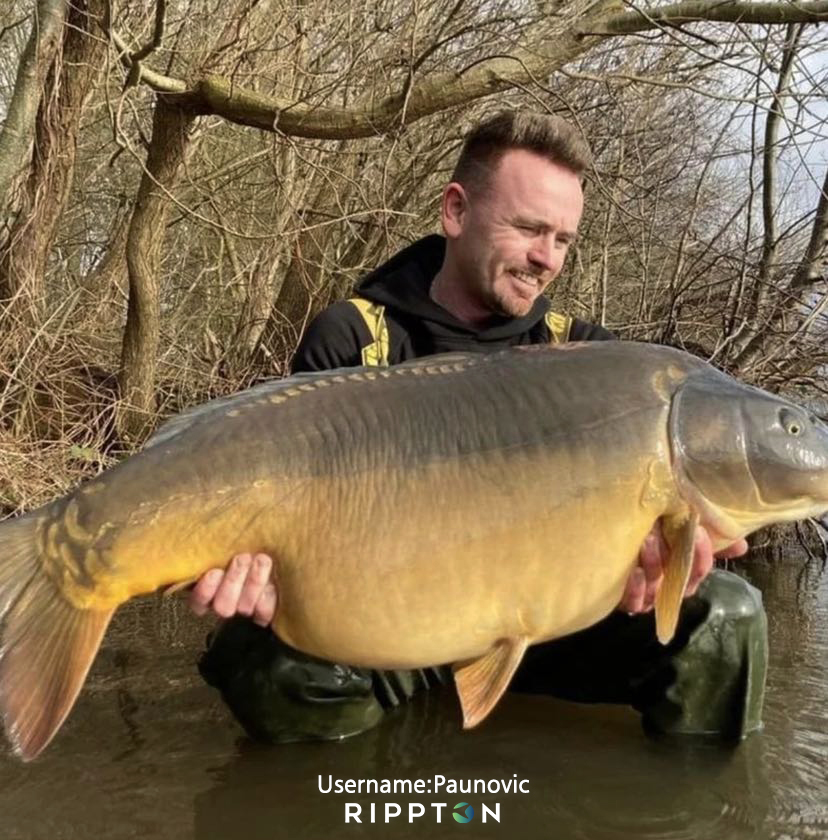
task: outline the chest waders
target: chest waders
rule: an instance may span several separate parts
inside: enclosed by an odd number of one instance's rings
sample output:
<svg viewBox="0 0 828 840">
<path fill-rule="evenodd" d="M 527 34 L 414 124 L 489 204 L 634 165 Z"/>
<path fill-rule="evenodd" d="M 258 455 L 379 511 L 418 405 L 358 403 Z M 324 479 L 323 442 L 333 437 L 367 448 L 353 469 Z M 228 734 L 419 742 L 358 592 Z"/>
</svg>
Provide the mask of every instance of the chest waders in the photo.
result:
<svg viewBox="0 0 828 840">
<path fill-rule="evenodd" d="M 640 711 L 645 729 L 658 733 L 715 735 L 735 741 L 760 728 L 767 661 L 767 623 L 759 591 L 731 572 L 714 571 L 683 606 L 675 639 L 665 648 L 656 639 L 653 613 L 632 616 L 616 611 L 595 626 L 564 638 L 529 648 L 511 684 L 512 690 L 553 695 L 574 701 L 629 704 Z M 240 615 L 223 623 L 212 635 L 198 665 L 204 679 L 218 689 L 239 722 L 253 739 L 273 743 L 344 738 L 377 726 L 387 710 L 408 701 L 418 691 L 453 680 L 448 666 L 414 670 L 374 671 L 331 663 L 302 653 L 284 644 L 267 628 L 262 628 Z M 348 301 L 359 311 L 370 338 L 360 351 L 363 366 L 388 366 L 391 342 L 384 306 L 361 298 Z M 569 316 L 548 312 L 545 318 L 551 344 L 567 341 L 573 321 Z"/>
</svg>

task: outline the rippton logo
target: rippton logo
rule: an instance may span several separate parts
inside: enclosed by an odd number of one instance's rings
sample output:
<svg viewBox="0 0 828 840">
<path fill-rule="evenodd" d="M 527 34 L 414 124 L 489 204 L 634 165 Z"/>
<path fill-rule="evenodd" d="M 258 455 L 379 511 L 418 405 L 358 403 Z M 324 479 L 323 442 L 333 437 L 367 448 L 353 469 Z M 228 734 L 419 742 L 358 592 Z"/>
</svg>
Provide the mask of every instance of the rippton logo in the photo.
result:
<svg viewBox="0 0 828 840">
<path fill-rule="evenodd" d="M 461 823 L 467 823 L 471 821 L 474 816 L 474 808 L 463 801 L 454 806 L 454 810 L 453 817 L 456 822 Z M 458 809 L 462 808 L 466 808 L 463 813 L 458 813 Z"/>
</svg>

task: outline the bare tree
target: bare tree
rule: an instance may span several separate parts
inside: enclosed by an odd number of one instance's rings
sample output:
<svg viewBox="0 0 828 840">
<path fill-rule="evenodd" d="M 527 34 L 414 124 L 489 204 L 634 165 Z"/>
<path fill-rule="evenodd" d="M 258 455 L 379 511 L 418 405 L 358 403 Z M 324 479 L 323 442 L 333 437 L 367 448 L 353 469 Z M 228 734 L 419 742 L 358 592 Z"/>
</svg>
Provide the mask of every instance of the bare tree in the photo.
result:
<svg viewBox="0 0 828 840">
<path fill-rule="evenodd" d="M 795 350 L 824 336 L 822 270 L 825 247 L 824 172 L 810 207 L 793 208 L 793 177 L 806 170 L 807 138 L 828 135 L 813 116 L 803 81 L 809 54 L 825 44 L 826 0 L 791 3 L 693 2 L 620 8 L 615 1 L 554 0 L 546 4 L 435 2 L 424 7 L 392 0 L 336 7 L 318 0 L 288 7 L 275 0 L 160 0 L 147 7 L 88 0 L 73 4 L 61 43 L 37 78 L 22 52 L 8 109 L 19 87 L 34 90 L 37 123 L 17 164 L 2 210 L 9 223 L 0 251 L 3 296 L 37 303 L 28 319 L 40 333 L 75 323 L 101 339 L 83 343 L 104 368 L 119 366 L 121 439 L 138 443 L 169 400 L 177 405 L 237 386 L 267 372 L 282 371 L 306 320 L 331 299 L 348 293 L 354 281 L 388 251 L 431 228 L 439 182 L 447 173 L 464 125 L 501 103 L 561 111 L 577 122 L 594 144 L 597 164 L 576 259 L 556 288 L 557 305 L 606 323 L 621 334 L 683 345 L 755 378 L 814 375 L 821 356 Z M 8 376 L 22 376 L 13 349 Z M 67 62 L 72 42 L 88 52 Z M 97 298 L 107 317 L 95 319 Z"/>
<path fill-rule="evenodd" d="M 25 180 L 14 203 L 14 218 L 9 220 L 5 240 L 0 247 L 0 300 L 7 300 L 6 318 L 37 324 L 44 314 L 46 266 L 71 189 L 74 176 L 77 144 L 85 103 L 96 87 L 107 45 L 96 30 L 96 20 L 103 14 L 104 0 L 81 0 L 70 7 L 65 29 L 59 23 L 49 29 L 49 46 L 41 44 L 46 32 L 38 36 L 36 47 L 32 47 L 35 31 L 26 50 L 38 52 L 39 74 L 34 71 L 19 76 L 25 83 L 26 112 L 34 108 L 35 123 L 29 135 L 22 134 L 20 125 L 4 128 L 16 141 L 16 169 L 23 170 L 33 138 L 33 148 Z M 48 20 L 53 22 L 58 16 L 58 9 L 51 9 Z M 10 143 L 8 161 L 13 157 Z M 11 201 L 4 209 L 12 211 Z M 34 30 L 41 30 L 37 21 Z"/>
<path fill-rule="evenodd" d="M 63 33 L 63 24 L 67 6 L 65 0 L 39 0 L 31 20 L 31 30 L 28 42 L 19 63 L 16 82 L 11 100 L 8 104 L 0 137 L 0 197 L 6 206 L 15 179 L 25 167 L 33 139 L 35 119 L 40 103 L 46 75 L 60 44 Z"/>
</svg>

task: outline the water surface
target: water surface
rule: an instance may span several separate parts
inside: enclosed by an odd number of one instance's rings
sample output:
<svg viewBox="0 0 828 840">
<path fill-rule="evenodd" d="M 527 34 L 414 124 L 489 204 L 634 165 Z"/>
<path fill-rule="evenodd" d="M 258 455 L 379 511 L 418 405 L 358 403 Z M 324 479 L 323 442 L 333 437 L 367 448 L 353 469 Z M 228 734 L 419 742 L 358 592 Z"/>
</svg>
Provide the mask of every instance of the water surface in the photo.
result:
<svg viewBox="0 0 828 840">
<path fill-rule="evenodd" d="M 581 706 L 543 697 L 509 694 L 482 728 L 471 733 L 460 732 L 458 705 L 451 689 L 434 692 L 393 713 L 375 730 L 344 742 L 261 747 L 245 739 L 213 691 L 201 682 L 193 666 L 209 624 L 192 617 L 181 602 L 151 598 L 130 603 L 117 614 L 79 702 L 57 739 L 36 762 L 23 766 L 4 749 L 0 757 L 0 840 L 79 838 L 167 838 L 213 840 L 218 838 L 429 837 L 457 836 L 616 840 L 639 838 L 682 840 L 812 840 L 828 838 L 828 576 L 818 563 L 789 551 L 785 557 L 753 557 L 735 569 L 763 590 L 769 617 L 771 660 L 764 729 L 734 749 L 696 740 L 650 739 L 642 734 L 637 713 L 623 707 Z M 437 774 L 459 780 L 527 779 L 530 793 L 398 795 L 320 793 L 318 779 L 423 779 L 430 783 Z M 450 812 L 462 800 L 476 807 L 476 817 L 465 826 L 454 822 Z M 362 804 L 364 823 L 344 825 L 345 802 Z M 481 803 L 500 806 L 500 822 L 481 823 Z M 398 802 L 403 815 L 383 825 L 383 802 Z M 406 810 L 411 802 L 424 804 L 426 815 L 408 824 Z M 447 803 L 438 825 L 431 802 Z M 368 823 L 370 802 L 376 803 L 377 824 Z"/>
</svg>

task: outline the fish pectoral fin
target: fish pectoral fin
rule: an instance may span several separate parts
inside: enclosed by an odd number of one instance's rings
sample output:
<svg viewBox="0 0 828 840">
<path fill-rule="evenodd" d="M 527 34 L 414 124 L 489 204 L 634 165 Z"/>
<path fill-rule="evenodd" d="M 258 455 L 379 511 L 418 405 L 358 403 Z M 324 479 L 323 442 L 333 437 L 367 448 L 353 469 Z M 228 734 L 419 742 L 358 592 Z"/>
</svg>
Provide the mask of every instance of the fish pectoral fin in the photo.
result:
<svg viewBox="0 0 828 840">
<path fill-rule="evenodd" d="M 686 516 L 663 520 L 662 530 L 669 549 L 669 555 L 662 582 L 655 601 L 656 627 L 658 640 L 663 644 L 667 644 L 674 636 L 685 591 L 692 568 L 694 556 L 695 533 L 699 523 L 699 514 L 694 512 Z"/>
<path fill-rule="evenodd" d="M 463 728 L 468 729 L 480 723 L 491 711 L 505 691 L 523 657 L 529 642 L 526 636 L 501 640 L 484 655 L 466 664 L 454 666 L 454 675 L 463 713 Z"/>
</svg>

